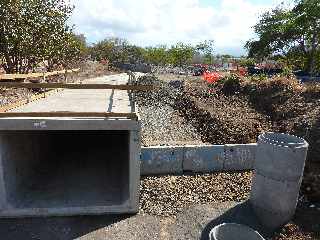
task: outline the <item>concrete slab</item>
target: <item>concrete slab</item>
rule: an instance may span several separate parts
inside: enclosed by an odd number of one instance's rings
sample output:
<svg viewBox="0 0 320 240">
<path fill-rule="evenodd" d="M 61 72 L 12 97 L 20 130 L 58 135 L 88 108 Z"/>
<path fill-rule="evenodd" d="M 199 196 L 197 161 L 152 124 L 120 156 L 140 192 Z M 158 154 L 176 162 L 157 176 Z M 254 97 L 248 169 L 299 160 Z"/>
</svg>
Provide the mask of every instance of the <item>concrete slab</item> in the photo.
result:
<svg viewBox="0 0 320 240">
<path fill-rule="evenodd" d="M 112 112 L 131 113 L 131 103 L 127 91 L 113 90 L 76 89 L 66 89 L 46 98 L 35 101 L 16 109 L 12 110 L 12 112 L 48 112 L 52 111 L 73 112 Z M 99 77 L 83 81 L 83 83 L 90 84 L 98 83 L 103 84 L 127 84 L 128 80 L 128 74 L 119 74 L 119 75 Z"/>
</svg>

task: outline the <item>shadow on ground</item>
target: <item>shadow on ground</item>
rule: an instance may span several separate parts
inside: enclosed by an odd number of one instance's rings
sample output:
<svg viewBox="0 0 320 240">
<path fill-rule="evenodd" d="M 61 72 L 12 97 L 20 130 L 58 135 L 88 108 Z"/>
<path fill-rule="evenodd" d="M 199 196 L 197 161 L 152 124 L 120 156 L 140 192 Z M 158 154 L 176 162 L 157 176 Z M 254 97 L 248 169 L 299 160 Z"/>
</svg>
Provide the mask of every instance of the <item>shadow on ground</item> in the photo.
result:
<svg viewBox="0 0 320 240">
<path fill-rule="evenodd" d="M 223 223 L 233 223 L 242 224 L 247 226 L 257 231 L 262 235 L 266 237 L 270 237 L 271 233 L 269 232 L 264 228 L 262 226 L 254 213 L 249 201 L 246 201 L 246 202 L 239 204 L 232 208 L 228 210 L 223 214 L 212 221 L 205 227 L 201 235 L 201 240 L 209 240 L 209 234 L 210 232 L 214 227 Z"/>
<path fill-rule="evenodd" d="M 130 217 L 130 215 L 122 215 L 118 216 L 94 216 L 72 217 L 64 217 L 42 218 L 9 219 L 0 219 L 0 239 L 12 240 L 27 239 L 46 239 L 50 240 L 52 239 L 66 240 L 79 238 L 95 231 L 109 226 L 113 224 L 121 221 L 126 219 Z"/>
</svg>

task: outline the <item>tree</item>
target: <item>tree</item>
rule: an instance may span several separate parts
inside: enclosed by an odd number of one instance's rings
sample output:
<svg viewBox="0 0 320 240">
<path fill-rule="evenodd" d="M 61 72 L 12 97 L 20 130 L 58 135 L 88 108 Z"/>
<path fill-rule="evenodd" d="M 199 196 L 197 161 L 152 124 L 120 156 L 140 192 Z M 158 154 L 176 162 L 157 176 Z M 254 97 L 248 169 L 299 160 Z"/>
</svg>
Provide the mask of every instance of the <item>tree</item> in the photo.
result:
<svg viewBox="0 0 320 240">
<path fill-rule="evenodd" d="M 209 64 L 213 64 L 214 44 L 214 41 L 212 40 L 205 40 L 205 41 L 200 43 L 196 46 L 196 50 L 202 55 L 203 55 L 204 61 L 204 63 Z"/>
<path fill-rule="evenodd" d="M 37 63 L 45 60 L 49 60 L 50 64 L 71 62 L 73 59 L 66 59 L 70 52 L 74 53 L 79 50 L 72 32 L 72 28 L 66 24 L 74 8 L 62 0 L 2 0 L 0 3 L 0 57 L 5 60 L 4 67 L 7 73 L 11 73 L 18 72 L 23 73 L 32 70 Z"/>
<path fill-rule="evenodd" d="M 320 48 L 320 2 L 316 0 L 300 0 L 295 2 L 295 6 L 289 10 L 282 5 L 271 11 L 264 13 L 259 21 L 254 28 L 255 32 L 258 36 L 258 40 L 251 40 L 247 42 L 246 47 L 249 51 L 249 57 L 264 58 L 276 55 L 281 55 L 285 57 L 293 54 L 296 58 L 298 54 L 300 59 L 304 59 L 303 69 L 313 74 L 316 72 L 316 61 Z"/>
<path fill-rule="evenodd" d="M 172 46 L 168 51 L 169 61 L 170 63 L 176 66 L 182 66 L 190 63 L 195 52 L 195 48 L 190 45 L 182 43 L 177 43 L 177 44 Z"/>
<path fill-rule="evenodd" d="M 168 51 L 167 46 L 163 45 L 159 45 L 161 46 L 152 47 L 148 47 L 145 49 L 145 53 L 144 55 L 145 61 L 156 65 L 164 65 L 168 64 L 169 60 Z"/>
<path fill-rule="evenodd" d="M 256 63 L 254 59 L 252 58 L 246 58 L 242 57 L 239 61 L 239 65 L 242 67 L 250 67 L 255 66 Z"/>
<path fill-rule="evenodd" d="M 129 62 L 129 50 L 131 47 L 126 39 L 118 38 L 107 38 L 103 40 L 94 45 L 91 49 L 91 57 L 97 60 L 108 59 L 111 63 L 115 65 L 123 63 Z"/>
<path fill-rule="evenodd" d="M 128 45 L 126 51 L 127 51 L 128 61 L 128 62 L 133 64 L 134 63 L 142 63 L 146 60 L 144 60 L 145 53 L 145 49 L 144 49 L 141 47 L 133 45 Z"/>
</svg>

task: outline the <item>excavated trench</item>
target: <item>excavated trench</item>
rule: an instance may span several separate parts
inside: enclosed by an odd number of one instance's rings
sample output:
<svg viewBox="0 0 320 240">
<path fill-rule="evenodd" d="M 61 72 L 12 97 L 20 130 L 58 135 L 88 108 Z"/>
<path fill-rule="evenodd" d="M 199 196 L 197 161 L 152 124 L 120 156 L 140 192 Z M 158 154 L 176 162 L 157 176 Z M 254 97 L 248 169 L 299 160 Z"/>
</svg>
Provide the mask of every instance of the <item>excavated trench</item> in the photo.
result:
<svg viewBox="0 0 320 240">
<path fill-rule="evenodd" d="M 302 91 L 303 87 L 293 80 L 283 79 L 277 79 L 262 83 L 253 83 L 242 86 L 236 90 L 238 91 L 227 94 L 214 87 L 209 86 L 200 79 L 185 80 L 180 80 L 181 84 L 176 84 L 177 81 L 173 81 L 172 75 L 168 81 L 160 80 L 156 77 L 147 77 L 141 80 L 150 84 L 154 84 L 160 86 L 160 91 L 146 94 L 140 96 L 144 104 L 151 104 L 155 106 L 159 106 L 164 105 L 172 107 L 185 122 L 194 129 L 201 138 L 202 142 L 214 144 L 242 144 L 256 142 L 258 135 L 265 131 L 283 132 L 299 136 L 305 138 L 310 144 L 304 179 L 302 187 L 302 193 L 307 194 L 310 200 L 320 201 L 319 176 L 320 168 L 318 143 L 320 134 L 319 121 L 319 114 L 320 110 L 319 99 L 319 89 L 308 88 L 306 91 Z M 181 126 L 172 127 L 180 130 Z"/>
</svg>

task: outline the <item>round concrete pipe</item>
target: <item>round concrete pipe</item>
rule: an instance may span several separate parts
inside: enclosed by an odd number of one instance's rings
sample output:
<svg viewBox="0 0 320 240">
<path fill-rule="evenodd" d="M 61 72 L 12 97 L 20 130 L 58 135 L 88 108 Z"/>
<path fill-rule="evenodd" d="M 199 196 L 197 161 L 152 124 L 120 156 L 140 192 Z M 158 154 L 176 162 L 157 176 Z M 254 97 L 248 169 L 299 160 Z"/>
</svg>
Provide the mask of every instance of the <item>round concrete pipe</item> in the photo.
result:
<svg viewBox="0 0 320 240">
<path fill-rule="evenodd" d="M 248 227 L 243 225 L 231 223 L 225 223 L 215 227 L 210 233 L 210 240 L 264 240 L 264 239 L 259 233 Z"/>
<path fill-rule="evenodd" d="M 276 229 L 287 223 L 293 216 L 295 212 L 298 200 L 300 187 L 302 179 L 308 147 L 308 143 L 303 139 L 291 135 L 276 133 L 266 133 L 259 136 L 255 166 L 255 171 L 251 193 L 250 201 L 257 216 L 261 221 L 264 226 L 272 230 Z"/>
</svg>

